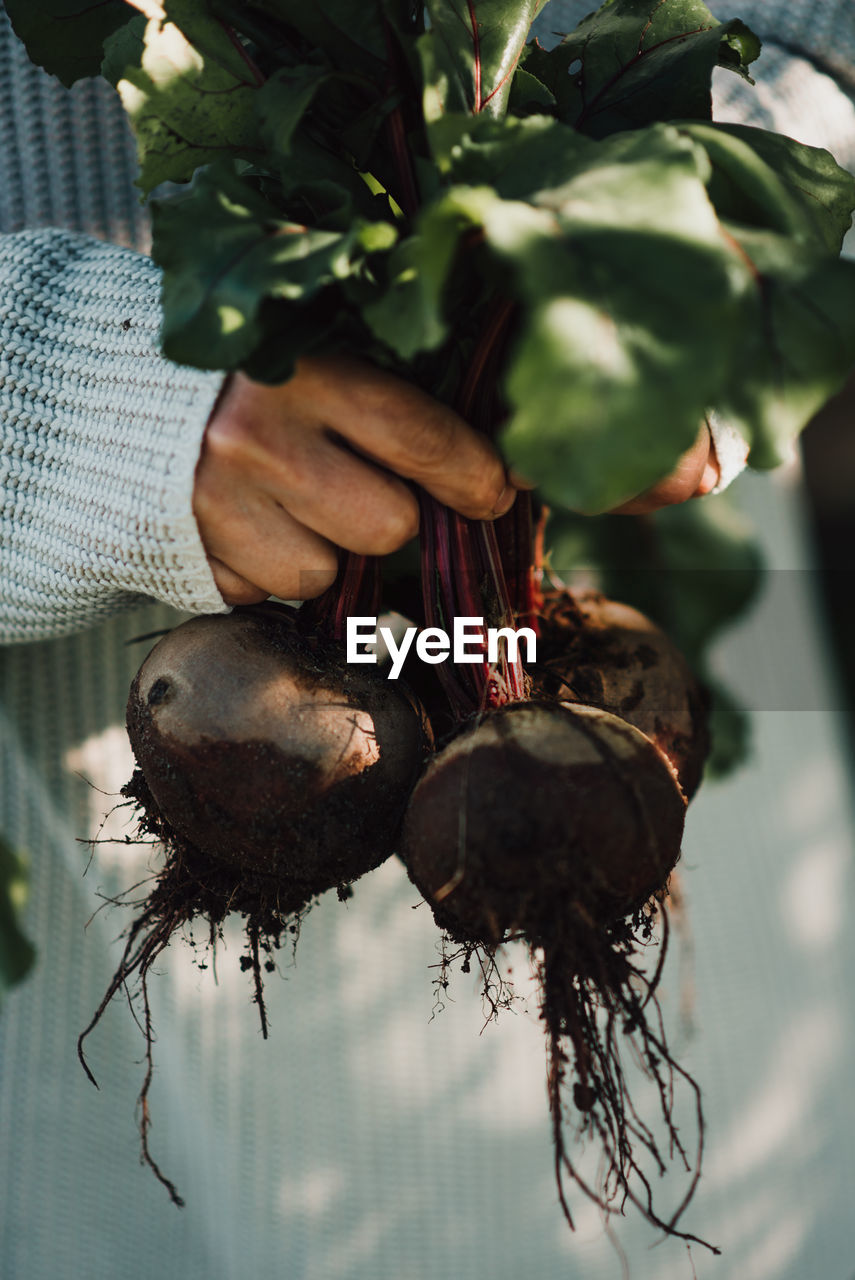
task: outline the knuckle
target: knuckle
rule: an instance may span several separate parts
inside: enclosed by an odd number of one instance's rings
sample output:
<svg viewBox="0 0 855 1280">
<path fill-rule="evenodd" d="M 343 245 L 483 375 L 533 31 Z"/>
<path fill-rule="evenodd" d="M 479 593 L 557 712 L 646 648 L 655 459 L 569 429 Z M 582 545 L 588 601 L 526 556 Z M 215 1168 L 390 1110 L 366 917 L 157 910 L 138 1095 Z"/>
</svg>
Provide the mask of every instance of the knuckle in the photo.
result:
<svg viewBox="0 0 855 1280">
<path fill-rule="evenodd" d="M 204 447 L 214 457 L 229 461 L 242 454 L 254 434 L 255 414 L 226 400 L 214 413 L 207 425 L 204 437 Z"/>
<path fill-rule="evenodd" d="M 390 506 L 385 510 L 382 518 L 372 532 L 371 549 L 374 554 L 382 555 L 389 554 L 397 550 L 416 536 L 419 529 L 419 513 L 416 501 L 402 502 Z"/>
<path fill-rule="evenodd" d="M 444 414 L 416 416 L 411 423 L 407 439 L 407 447 L 414 461 L 422 468 L 432 473 L 450 468 L 456 459 L 457 430 L 453 419 Z"/>
<path fill-rule="evenodd" d="M 263 479 L 286 491 L 303 488 L 312 483 L 312 437 L 302 419 L 284 417 L 264 404 L 248 404 L 239 411 L 222 413 L 207 425 L 200 466 L 220 482 L 234 483 L 236 478 L 255 483 Z"/>
</svg>

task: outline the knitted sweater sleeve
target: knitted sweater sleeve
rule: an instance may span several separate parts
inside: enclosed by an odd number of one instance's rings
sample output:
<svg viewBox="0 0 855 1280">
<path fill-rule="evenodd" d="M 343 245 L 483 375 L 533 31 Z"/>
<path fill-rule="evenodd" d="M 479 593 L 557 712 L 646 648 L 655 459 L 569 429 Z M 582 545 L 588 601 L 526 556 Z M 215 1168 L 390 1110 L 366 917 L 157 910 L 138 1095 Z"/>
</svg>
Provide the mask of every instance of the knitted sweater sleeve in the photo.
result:
<svg viewBox="0 0 855 1280">
<path fill-rule="evenodd" d="M 213 581 L 192 511 L 193 476 L 204 430 L 222 382 L 222 375 L 172 365 L 158 351 L 159 271 L 146 255 L 70 231 L 43 229 L 0 236 L 0 642 L 43 639 L 81 629 L 145 596 L 196 612 L 223 612 L 227 609 Z"/>
</svg>

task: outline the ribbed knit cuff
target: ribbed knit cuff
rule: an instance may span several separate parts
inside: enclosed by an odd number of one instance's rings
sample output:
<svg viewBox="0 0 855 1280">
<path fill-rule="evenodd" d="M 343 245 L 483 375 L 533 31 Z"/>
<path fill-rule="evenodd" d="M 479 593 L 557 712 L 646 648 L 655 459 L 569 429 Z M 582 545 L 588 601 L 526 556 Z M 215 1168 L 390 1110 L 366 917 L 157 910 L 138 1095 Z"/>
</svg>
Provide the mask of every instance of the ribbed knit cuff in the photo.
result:
<svg viewBox="0 0 855 1280">
<path fill-rule="evenodd" d="M 732 422 L 712 410 L 707 415 L 707 424 L 715 450 L 719 469 L 719 478 L 717 484 L 711 491 L 714 495 L 723 492 L 745 468 L 749 452 L 749 444 Z"/>
<path fill-rule="evenodd" d="M 194 612 L 224 612 L 227 608 L 216 588 L 192 512 L 193 481 L 201 440 L 224 375 L 176 366 L 158 352 L 160 272 L 146 256 L 66 231 L 43 230 L 0 237 L 0 638 L 8 642 L 63 634 L 84 627 L 143 595 Z"/>
</svg>

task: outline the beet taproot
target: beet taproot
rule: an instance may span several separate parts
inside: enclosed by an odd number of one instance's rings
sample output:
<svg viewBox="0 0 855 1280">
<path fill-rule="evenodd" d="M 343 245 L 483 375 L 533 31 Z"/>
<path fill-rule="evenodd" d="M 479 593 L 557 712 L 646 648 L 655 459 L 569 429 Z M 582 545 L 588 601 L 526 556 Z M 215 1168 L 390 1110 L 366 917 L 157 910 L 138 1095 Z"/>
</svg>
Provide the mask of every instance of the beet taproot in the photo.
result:
<svg viewBox="0 0 855 1280">
<path fill-rule="evenodd" d="M 299 631 L 295 613 L 268 606 L 190 620 L 163 638 L 144 662 L 131 688 L 126 722 L 135 757 L 161 814 L 179 835 L 216 862 L 270 876 L 287 896 L 302 895 L 305 900 L 333 886 L 348 883 L 389 856 L 407 800 L 419 772 L 428 740 L 424 716 L 402 685 L 386 682 L 372 667 L 348 665 L 338 643 Z"/>
<path fill-rule="evenodd" d="M 569 1178 L 608 1215 L 632 1202 L 653 1225 L 691 1242 L 700 1239 L 676 1226 L 699 1181 L 704 1125 L 698 1086 L 670 1054 L 656 997 L 668 938 L 667 880 L 680 854 L 686 799 L 669 758 L 642 731 L 601 708 L 556 701 L 516 701 L 474 715 L 429 762 L 412 795 L 404 821 L 399 852 L 443 933 L 438 997 L 441 1001 L 454 960 L 468 972 L 475 956 L 483 978 L 482 995 L 490 1018 L 515 998 L 498 965 L 497 950 L 503 943 L 526 943 L 535 974 L 546 1041 L 547 1079 L 558 1195 L 567 1223 L 574 1226 L 564 1180 Z M 666 1220 L 654 1208 L 646 1164 L 664 1171 L 668 1157 L 681 1159 L 690 1185 L 675 1212 Z M 620 1047 L 629 1040 L 635 1060 L 654 1083 L 659 1100 L 662 1133 L 638 1117 Z M 588 1182 L 570 1152 L 569 1129 L 593 1139 L 602 1155 L 597 1182 Z M 673 1113 L 678 1078 L 695 1098 L 695 1148 L 678 1130 Z M 652 977 L 640 953 L 662 920 L 661 956 Z"/>
<path fill-rule="evenodd" d="M 123 989 L 132 1001 L 131 980 L 136 979 L 142 1007 L 137 1017 L 144 1033 L 146 1071 L 139 1097 L 141 1156 L 179 1206 L 183 1201 L 150 1152 L 148 1095 L 153 1075 L 153 1033 L 147 983 L 153 964 L 176 933 L 200 918 L 207 923 L 210 946 L 215 946 L 227 914 L 243 917 L 248 949 L 241 966 L 252 971 L 263 1036 L 268 1035 L 261 969 L 275 969 L 273 954 L 287 938 L 296 939 L 303 916 L 322 893 L 335 887 L 342 900 L 350 895 L 350 883 L 391 855 L 401 817 L 431 740 L 424 712 L 400 682 L 392 688 L 372 667 L 348 665 L 342 645 L 302 624 L 296 609 L 269 603 L 234 610 L 232 614 L 195 618 L 167 634 L 149 654 L 133 682 L 128 700 L 127 726 L 138 767 L 121 793 L 136 809 L 139 834 L 159 841 L 163 858 L 147 897 L 126 932 L 121 961 L 94 1015 L 78 1039 L 78 1057 L 94 1084 L 83 1046 L 115 994 Z"/>
<path fill-rule="evenodd" d="M 497 944 L 510 933 L 522 933 L 532 945 L 542 945 L 555 932 L 555 917 L 564 902 L 577 902 L 594 920 L 605 922 L 631 913 L 664 884 L 679 855 L 686 803 L 669 760 L 639 730 L 599 708 L 531 701 L 512 703 L 481 715 L 431 758 L 410 800 L 402 832 L 400 853 L 415 884 L 431 904 L 438 924 L 457 940 Z"/>
<path fill-rule="evenodd" d="M 676 644 L 655 624 L 637 609 L 594 591 L 576 593 L 565 590 L 546 593 L 539 614 L 539 661 L 533 672 L 535 695 L 599 707 L 616 715 L 638 728 L 668 756 L 675 768 L 687 798 L 691 798 L 699 786 L 709 748 L 708 695 Z"/>
</svg>

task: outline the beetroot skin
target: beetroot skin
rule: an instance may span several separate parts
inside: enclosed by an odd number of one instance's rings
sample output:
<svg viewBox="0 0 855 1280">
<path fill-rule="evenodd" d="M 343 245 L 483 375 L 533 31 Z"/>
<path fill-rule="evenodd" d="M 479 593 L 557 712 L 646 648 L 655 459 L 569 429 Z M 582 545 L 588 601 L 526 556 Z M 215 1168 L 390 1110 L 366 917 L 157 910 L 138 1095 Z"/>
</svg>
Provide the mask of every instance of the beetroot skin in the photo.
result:
<svg viewBox="0 0 855 1280">
<path fill-rule="evenodd" d="M 549 938 L 564 902 L 577 902 L 592 918 L 604 922 L 631 912 L 664 883 L 679 854 L 686 803 L 668 760 L 640 731 L 602 710 L 556 703 L 516 702 L 479 717 L 431 759 L 411 799 L 402 834 L 401 854 L 412 878 L 433 907 L 438 923 L 457 939 L 496 944 L 510 932 L 521 932 L 535 946 Z"/>
<path fill-rule="evenodd" d="M 295 890 L 307 899 L 333 886 L 347 883 L 390 855 L 406 801 L 420 769 L 427 741 L 424 718 L 402 685 L 391 685 L 368 666 L 348 666 L 337 644 L 300 633 L 289 611 L 270 606 L 191 620 L 163 638 L 144 663 L 132 685 L 128 705 L 128 730 L 135 755 L 160 814 L 181 838 L 216 862 L 270 876 L 293 898 Z"/>
<path fill-rule="evenodd" d="M 539 662 L 533 672 L 536 695 L 600 707 L 628 721 L 652 740 L 672 760 L 687 798 L 691 798 L 699 786 L 710 744 L 707 721 L 709 697 L 678 648 L 660 628 L 638 610 L 593 591 L 578 593 L 555 591 L 546 594 L 540 614 Z"/>
<path fill-rule="evenodd" d="M 78 1057 L 92 1080 L 83 1045 L 114 996 L 123 989 L 133 1001 L 131 982 L 137 978 L 141 1008 L 137 1016 L 144 1033 L 146 1071 L 138 1102 L 142 1156 L 178 1205 L 182 1197 L 150 1153 L 148 1095 L 153 1073 L 153 1032 L 147 985 L 152 966 L 176 933 L 200 918 L 206 922 L 211 946 L 215 946 L 225 917 L 235 912 L 244 918 L 247 950 L 241 964 L 252 971 L 263 1035 L 268 1034 L 261 971 L 275 969 L 274 953 L 288 938 L 294 943 L 303 917 L 318 896 L 332 887 L 347 898 L 351 882 L 391 854 L 404 809 L 431 740 L 423 712 L 400 682 L 394 689 L 371 668 L 348 666 L 341 646 L 298 624 L 296 610 L 269 604 L 236 610 L 231 615 L 195 618 L 166 635 L 151 652 L 131 685 L 126 723 L 138 766 L 122 794 L 136 805 L 140 835 L 156 837 L 162 847 L 162 862 L 146 898 L 126 932 L 122 959 L 100 1004 L 78 1041 Z"/>
<path fill-rule="evenodd" d="M 439 984 L 444 991 L 452 962 L 460 958 L 467 972 L 475 955 L 484 979 L 483 994 L 489 1018 L 513 1001 L 513 991 L 498 969 L 497 945 L 517 939 L 527 944 L 538 985 L 547 1056 L 546 1082 L 552 1123 L 558 1196 L 567 1222 L 573 1225 L 565 1180 L 573 1181 L 607 1216 L 632 1202 L 654 1226 L 690 1241 L 699 1239 L 675 1225 L 699 1182 L 704 1124 L 698 1087 L 669 1052 L 655 994 L 667 945 L 666 885 L 681 848 L 686 799 L 668 757 L 638 729 L 601 708 L 551 701 L 519 701 L 473 716 L 430 761 L 413 794 L 404 822 L 400 851 L 412 879 L 431 906 L 444 936 Z M 687 1192 L 674 1214 L 666 1220 L 655 1211 L 645 1165 L 664 1169 L 667 1158 L 679 1158 L 690 1178 Z M 660 1106 L 661 1134 L 638 1115 L 622 1060 L 622 1046 L 627 1045 L 654 1083 Z M 599 1146 L 601 1175 L 595 1184 L 587 1181 L 574 1161 L 567 1137 L 571 1125 Z M 679 1078 L 694 1097 L 697 1122 L 694 1156 L 674 1121 L 675 1083 Z M 657 919 L 663 922 L 662 956 L 652 977 L 639 957 L 640 944 L 651 939 Z"/>
</svg>

